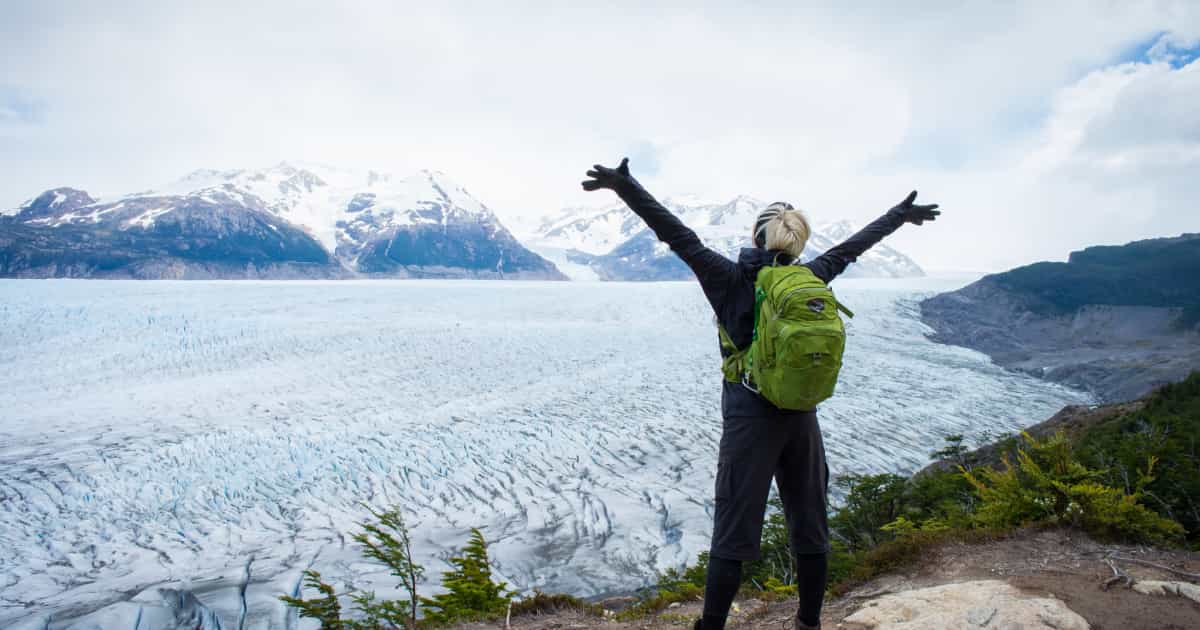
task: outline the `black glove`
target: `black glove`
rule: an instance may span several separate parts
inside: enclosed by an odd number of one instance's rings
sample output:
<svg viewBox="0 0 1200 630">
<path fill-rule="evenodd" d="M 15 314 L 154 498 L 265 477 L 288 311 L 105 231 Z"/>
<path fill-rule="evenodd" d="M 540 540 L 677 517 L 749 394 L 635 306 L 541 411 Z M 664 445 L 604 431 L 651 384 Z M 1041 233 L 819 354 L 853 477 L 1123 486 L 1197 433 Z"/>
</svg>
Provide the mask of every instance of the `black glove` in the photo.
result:
<svg viewBox="0 0 1200 630">
<path fill-rule="evenodd" d="M 613 190 L 617 190 L 634 182 L 628 168 L 628 158 L 624 158 L 616 169 L 607 168 L 599 164 L 594 165 L 592 170 L 587 171 L 586 175 L 591 178 L 582 182 L 582 186 L 585 191 L 593 191 L 605 188 Z"/>
<path fill-rule="evenodd" d="M 933 221 L 940 213 L 937 209 L 939 204 L 921 205 L 915 205 L 913 202 L 917 195 L 917 191 L 914 190 L 899 204 L 888 211 L 900 214 L 906 222 L 920 225 L 925 221 Z"/>
</svg>

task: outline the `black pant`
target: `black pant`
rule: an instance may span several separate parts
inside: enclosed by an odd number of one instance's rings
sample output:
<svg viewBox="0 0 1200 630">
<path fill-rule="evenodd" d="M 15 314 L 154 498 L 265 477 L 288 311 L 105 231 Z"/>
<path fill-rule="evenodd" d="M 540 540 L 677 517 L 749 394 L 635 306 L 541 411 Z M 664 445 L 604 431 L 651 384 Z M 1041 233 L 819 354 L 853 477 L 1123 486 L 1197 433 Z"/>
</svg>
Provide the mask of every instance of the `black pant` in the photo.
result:
<svg viewBox="0 0 1200 630">
<path fill-rule="evenodd" d="M 710 555 L 731 560 L 751 561 L 758 559 L 762 526 L 772 478 L 775 479 L 784 508 L 792 552 L 796 554 L 816 554 L 829 552 L 827 513 L 828 470 L 823 443 L 815 411 L 753 417 L 724 417 L 718 460 L 716 483 L 714 525 Z"/>
</svg>

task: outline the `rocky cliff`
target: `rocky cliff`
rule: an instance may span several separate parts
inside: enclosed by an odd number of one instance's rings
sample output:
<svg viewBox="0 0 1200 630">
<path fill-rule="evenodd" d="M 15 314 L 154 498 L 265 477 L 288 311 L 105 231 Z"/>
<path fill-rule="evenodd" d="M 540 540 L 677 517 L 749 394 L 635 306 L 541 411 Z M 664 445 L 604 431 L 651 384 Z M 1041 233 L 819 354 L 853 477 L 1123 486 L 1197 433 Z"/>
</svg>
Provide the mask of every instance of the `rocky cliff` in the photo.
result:
<svg viewBox="0 0 1200 630">
<path fill-rule="evenodd" d="M 932 297 L 921 303 L 922 319 L 935 330 L 934 341 L 970 347 L 990 355 L 998 364 L 1093 392 L 1103 402 L 1135 398 L 1164 383 L 1180 380 L 1200 363 L 1200 233 L 1176 237 L 1135 242 L 1119 247 L 1098 247 L 1072 253 L 1067 263 L 1040 263 L 988 276 L 960 290 Z"/>
</svg>

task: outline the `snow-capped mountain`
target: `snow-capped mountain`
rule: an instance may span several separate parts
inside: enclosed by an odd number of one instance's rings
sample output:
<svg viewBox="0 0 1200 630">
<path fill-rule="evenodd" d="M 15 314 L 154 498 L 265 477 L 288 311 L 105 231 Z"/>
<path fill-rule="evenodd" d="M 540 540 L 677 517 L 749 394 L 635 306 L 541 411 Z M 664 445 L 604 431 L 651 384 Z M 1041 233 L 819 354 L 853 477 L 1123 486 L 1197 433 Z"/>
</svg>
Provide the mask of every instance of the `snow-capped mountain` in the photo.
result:
<svg viewBox="0 0 1200 630">
<path fill-rule="evenodd" d="M 531 242 L 531 248 L 555 262 L 566 273 L 576 279 L 637 280 L 670 280 L 691 278 L 691 273 L 622 202 L 599 208 L 568 208 L 544 222 Z M 758 214 L 768 204 L 752 197 L 742 195 L 725 202 L 715 202 L 688 196 L 666 197 L 662 203 L 694 230 L 708 246 L 735 260 L 741 248 L 748 245 L 751 227 Z M 909 257 L 882 243 L 875 246 L 848 268 L 847 275 L 853 277 L 913 277 L 925 274 Z M 839 221 L 814 228 L 802 258 L 809 261 L 854 233 L 859 228 L 848 221 Z"/>
<path fill-rule="evenodd" d="M 926 275 L 922 268 L 909 257 L 884 243 L 879 243 L 869 250 L 847 269 L 847 273 L 852 277 L 889 277 L 893 278 L 910 277 L 920 277 Z M 841 220 L 820 226 L 814 235 L 823 237 L 824 242 L 819 245 L 819 251 L 816 255 L 843 241 L 858 231 L 862 227 L 848 220 Z M 810 245 L 814 243 L 810 238 Z"/>
<path fill-rule="evenodd" d="M 403 179 L 372 171 L 360 172 L 321 166 L 298 167 L 284 162 L 271 168 L 252 170 L 199 170 L 160 188 L 99 202 L 85 192 L 68 188 L 53 189 L 24 204 L 0 224 L 0 276 L 190 277 L 333 277 L 363 275 L 398 277 L 564 278 L 552 264 L 520 245 L 487 207 L 440 172 L 422 171 Z"/>
<path fill-rule="evenodd" d="M 537 231 L 539 242 L 596 255 L 607 253 L 646 227 L 643 222 L 626 207 L 624 203 L 619 201 L 599 209 L 578 207 L 564 209 L 556 216 L 544 219 Z"/>
</svg>

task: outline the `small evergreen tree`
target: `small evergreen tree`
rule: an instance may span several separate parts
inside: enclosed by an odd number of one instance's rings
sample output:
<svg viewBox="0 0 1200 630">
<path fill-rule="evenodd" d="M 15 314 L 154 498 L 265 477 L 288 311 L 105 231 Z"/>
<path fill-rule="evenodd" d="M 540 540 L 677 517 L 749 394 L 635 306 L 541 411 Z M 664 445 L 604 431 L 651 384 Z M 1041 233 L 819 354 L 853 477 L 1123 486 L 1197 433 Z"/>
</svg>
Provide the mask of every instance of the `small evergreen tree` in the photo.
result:
<svg viewBox="0 0 1200 630">
<path fill-rule="evenodd" d="M 377 630 L 381 628 L 406 628 L 413 630 L 417 629 L 417 584 L 423 573 L 423 568 L 412 560 L 410 535 L 399 511 L 394 509 L 384 512 L 377 512 L 368 507 L 377 522 L 361 524 L 363 531 L 352 537 L 364 547 L 363 554 L 388 566 L 392 575 L 401 578 L 401 585 L 409 595 L 409 600 L 376 600 L 373 592 L 359 592 L 349 595 L 363 618 L 357 620 L 342 618 L 338 596 L 333 586 L 324 582 L 317 571 L 307 569 L 304 573 L 304 584 L 317 590 L 320 595 L 312 599 L 284 596 L 279 598 L 288 606 L 298 609 L 300 617 L 320 620 L 322 630 Z"/>
<path fill-rule="evenodd" d="M 964 443 L 964 436 L 961 434 L 951 434 L 943 437 L 945 444 L 943 448 L 930 453 L 931 457 L 936 460 L 944 460 L 952 462 L 961 467 L 969 469 L 965 457 L 969 450 Z"/>
<path fill-rule="evenodd" d="M 472 528 L 468 543 L 458 555 L 450 558 L 449 563 L 455 568 L 443 573 L 442 585 L 449 590 L 432 598 L 421 598 L 422 607 L 425 613 L 425 618 L 434 623 L 447 623 L 464 619 L 494 618 L 504 614 L 509 601 L 516 593 L 506 590 L 507 584 L 493 582 L 486 542 L 478 529 Z"/>
<path fill-rule="evenodd" d="M 892 537 L 880 528 L 901 516 L 904 506 L 904 495 L 908 485 L 908 479 L 898 475 L 885 473 L 872 475 L 852 474 L 843 475 L 833 483 L 846 490 L 844 505 L 835 511 L 829 520 L 829 526 L 850 550 L 855 551 L 872 547 Z"/>
<path fill-rule="evenodd" d="M 341 608 L 333 587 L 323 581 L 319 572 L 310 569 L 303 572 L 305 585 L 316 589 L 320 593 L 319 597 L 308 600 L 281 595 L 280 599 L 287 605 L 298 609 L 300 617 L 317 619 L 321 624 L 322 630 L 344 630 L 347 626 L 341 618 Z"/>
<path fill-rule="evenodd" d="M 400 578 L 402 586 L 409 596 L 409 600 L 394 600 L 386 602 L 387 610 L 377 606 L 374 612 L 395 623 L 395 611 L 406 608 L 409 614 L 403 625 L 411 629 L 417 627 L 417 610 L 418 604 L 417 585 L 425 570 L 412 560 L 410 534 L 399 511 L 394 509 L 383 512 L 377 512 L 368 507 L 372 515 L 377 519 L 377 523 L 362 523 L 363 532 L 354 535 L 353 539 L 364 546 L 364 555 L 388 566 L 392 575 Z M 367 594 L 360 606 L 373 600 L 373 594 Z"/>
</svg>

